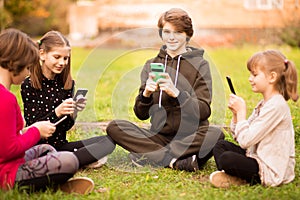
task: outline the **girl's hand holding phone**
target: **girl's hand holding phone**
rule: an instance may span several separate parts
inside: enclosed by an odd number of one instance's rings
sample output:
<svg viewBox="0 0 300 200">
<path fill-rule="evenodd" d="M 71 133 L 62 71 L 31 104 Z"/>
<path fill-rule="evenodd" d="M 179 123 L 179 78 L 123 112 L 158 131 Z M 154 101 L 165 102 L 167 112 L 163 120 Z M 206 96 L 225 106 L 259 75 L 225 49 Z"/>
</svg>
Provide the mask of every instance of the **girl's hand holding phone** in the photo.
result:
<svg viewBox="0 0 300 200">
<path fill-rule="evenodd" d="M 87 98 L 86 97 L 82 97 L 75 102 L 75 107 L 76 111 L 82 111 L 86 106 Z"/>
<path fill-rule="evenodd" d="M 39 130 L 41 138 L 47 138 L 51 136 L 52 136 L 52 135 L 55 131 L 56 130 L 56 126 L 52 123 L 49 121 L 40 121 L 38 122 L 37 122 L 31 125 L 29 128 L 33 126 L 37 128 Z"/>
<path fill-rule="evenodd" d="M 74 113 L 75 109 L 75 101 L 71 98 L 64 100 L 59 106 L 55 108 L 55 112 L 58 117 L 61 117 L 63 115 L 70 115 Z"/>
<path fill-rule="evenodd" d="M 230 96 L 228 104 L 228 108 L 232 111 L 235 116 L 236 114 L 236 120 L 238 121 L 245 120 L 246 118 L 246 104 L 243 98 L 240 97 L 233 94 L 230 94 Z"/>
</svg>

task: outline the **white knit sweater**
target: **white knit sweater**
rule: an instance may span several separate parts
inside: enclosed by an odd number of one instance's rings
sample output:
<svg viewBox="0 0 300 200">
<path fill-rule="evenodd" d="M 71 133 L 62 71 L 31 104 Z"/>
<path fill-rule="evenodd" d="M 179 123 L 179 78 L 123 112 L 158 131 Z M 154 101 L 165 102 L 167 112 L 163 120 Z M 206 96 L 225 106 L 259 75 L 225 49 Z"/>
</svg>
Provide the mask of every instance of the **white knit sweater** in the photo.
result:
<svg viewBox="0 0 300 200">
<path fill-rule="evenodd" d="M 294 167 L 295 169 L 295 151 L 294 130 L 289 106 L 282 95 L 275 95 L 266 102 L 260 101 L 249 118 L 250 119 L 241 121 L 236 124 L 231 123 L 231 128 L 234 137 L 241 147 L 247 150 L 247 156 L 256 159 L 259 165 L 259 174 L 263 185 L 270 186 L 276 186 L 291 182 L 295 176 Z"/>
</svg>

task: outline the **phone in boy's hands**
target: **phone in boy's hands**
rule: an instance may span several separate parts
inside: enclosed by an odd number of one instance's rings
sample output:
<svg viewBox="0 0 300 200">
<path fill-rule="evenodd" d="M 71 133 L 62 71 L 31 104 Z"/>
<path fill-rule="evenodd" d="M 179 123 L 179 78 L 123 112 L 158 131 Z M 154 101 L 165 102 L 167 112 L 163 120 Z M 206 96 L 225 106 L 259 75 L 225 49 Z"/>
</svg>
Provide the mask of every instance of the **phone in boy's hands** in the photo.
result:
<svg viewBox="0 0 300 200">
<path fill-rule="evenodd" d="M 236 94 L 234 88 L 230 77 L 228 76 L 226 76 L 227 81 L 231 92 L 234 94 Z"/>
<path fill-rule="evenodd" d="M 156 82 L 159 78 L 163 78 L 162 77 L 160 74 L 166 71 L 165 70 L 165 69 L 163 64 L 161 63 L 150 63 L 151 70 L 155 75 L 154 79 L 152 79 Z"/>
<path fill-rule="evenodd" d="M 88 89 L 84 88 L 78 88 L 77 92 L 76 93 L 73 98 L 74 101 L 77 102 L 81 100 L 79 99 L 83 99 L 86 95 L 88 91 Z"/>
</svg>

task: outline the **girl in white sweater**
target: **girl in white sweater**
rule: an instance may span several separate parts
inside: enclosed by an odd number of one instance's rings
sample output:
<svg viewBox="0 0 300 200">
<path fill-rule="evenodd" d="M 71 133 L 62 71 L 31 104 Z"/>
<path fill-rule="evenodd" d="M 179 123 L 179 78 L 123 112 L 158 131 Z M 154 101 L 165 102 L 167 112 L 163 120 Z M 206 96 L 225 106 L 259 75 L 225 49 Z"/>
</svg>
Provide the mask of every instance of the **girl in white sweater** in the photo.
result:
<svg viewBox="0 0 300 200">
<path fill-rule="evenodd" d="M 297 73 L 295 65 L 280 52 L 276 50 L 267 50 L 253 55 L 247 62 L 247 67 L 250 72 L 249 81 L 252 87 L 253 92 L 262 94 L 263 98 L 257 105 L 250 117 L 246 121 L 246 103 L 241 97 L 231 94 L 228 105 L 233 114 L 231 128 L 234 139 L 238 142 L 239 146 L 230 142 L 223 140 L 219 141 L 214 148 L 213 152 L 216 164 L 219 171 L 213 172 L 210 176 L 211 183 L 216 187 L 228 187 L 232 185 L 239 185 L 245 183 L 255 184 L 260 183 L 267 186 L 276 186 L 291 182 L 295 176 L 294 170 L 295 166 L 295 154 L 294 131 L 289 107 L 286 101 L 290 99 L 294 101 L 298 101 L 297 84 Z"/>
</svg>

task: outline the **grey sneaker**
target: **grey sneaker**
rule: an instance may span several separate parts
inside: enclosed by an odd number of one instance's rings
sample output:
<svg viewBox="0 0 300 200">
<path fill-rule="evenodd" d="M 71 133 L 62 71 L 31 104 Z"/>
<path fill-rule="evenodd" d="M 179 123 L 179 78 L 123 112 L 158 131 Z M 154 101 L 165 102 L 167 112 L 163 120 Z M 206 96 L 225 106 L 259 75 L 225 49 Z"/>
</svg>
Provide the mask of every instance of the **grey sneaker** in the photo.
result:
<svg viewBox="0 0 300 200">
<path fill-rule="evenodd" d="M 65 183 L 63 184 L 59 187 L 61 191 L 68 193 L 84 194 L 88 194 L 91 193 L 94 188 L 94 183 L 92 179 L 85 177 L 75 177 L 70 179 Z"/>
<path fill-rule="evenodd" d="M 190 157 L 184 159 L 178 160 L 174 163 L 174 167 L 173 168 L 177 170 L 183 170 L 191 172 L 199 170 L 198 162 L 197 159 L 196 155 L 194 155 Z"/>
<path fill-rule="evenodd" d="M 137 167 L 145 167 L 143 166 L 148 165 L 150 164 L 148 160 L 144 156 L 137 153 L 131 152 L 128 156 L 132 163 Z"/>
<path fill-rule="evenodd" d="M 238 186 L 247 184 L 248 183 L 244 180 L 238 177 L 232 176 L 228 174 L 227 174 L 223 171 L 214 171 L 216 172 L 211 173 L 209 178 L 212 185 L 218 188 L 229 188 L 229 187 L 234 185 Z"/>
</svg>

